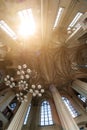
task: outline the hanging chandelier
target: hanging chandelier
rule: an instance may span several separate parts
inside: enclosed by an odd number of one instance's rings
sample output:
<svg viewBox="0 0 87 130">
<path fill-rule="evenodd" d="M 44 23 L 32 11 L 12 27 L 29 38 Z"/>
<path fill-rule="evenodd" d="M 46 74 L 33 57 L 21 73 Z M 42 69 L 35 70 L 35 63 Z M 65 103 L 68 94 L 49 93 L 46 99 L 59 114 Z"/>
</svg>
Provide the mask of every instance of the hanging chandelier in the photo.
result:
<svg viewBox="0 0 87 130">
<path fill-rule="evenodd" d="M 36 77 L 35 75 L 37 74 L 35 72 L 32 76 L 33 71 L 32 70 L 28 68 L 26 64 L 22 64 L 24 65 L 18 65 L 16 75 L 17 73 L 17 79 L 14 78 L 9 75 L 7 75 L 4 79 L 6 86 L 8 86 L 13 89 L 16 89 L 17 93 L 16 92 L 17 101 L 18 99 L 20 103 L 21 102 L 27 101 L 27 93 L 32 93 L 33 97 L 37 96 L 41 97 L 44 92 L 44 90 L 40 84 L 31 84 L 30 82 L 32 78 L 33 80 L 34 75 Z"/>
</svg>

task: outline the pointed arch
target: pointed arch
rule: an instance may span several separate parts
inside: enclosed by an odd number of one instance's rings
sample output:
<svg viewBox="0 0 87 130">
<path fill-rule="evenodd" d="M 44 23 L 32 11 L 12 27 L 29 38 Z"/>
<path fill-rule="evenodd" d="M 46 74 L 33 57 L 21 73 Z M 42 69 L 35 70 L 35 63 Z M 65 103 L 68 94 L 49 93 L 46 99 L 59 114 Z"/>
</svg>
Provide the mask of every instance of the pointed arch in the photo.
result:
<svg viewBox="0 0 87 130">
<path fill-rule="evenodd" d="M 68 109 L 72 116 L 74 118 L 78 116 L 79 116 L 79 114 L 77 110 L 73 107 L 69 99 L 65 97 L 62 97 L 62 99 L 64 103 Z"/>
<path fill-rule="evenodd" d="M 40 114 L 40 125 L 42 126 L 53 125 L 52 115 L 51 110 L 51 109 L 50 105 L 48 101 L 44 100 L 41 104 L 41 108 L 39 109 L 41 109 Z"/>
</svg>

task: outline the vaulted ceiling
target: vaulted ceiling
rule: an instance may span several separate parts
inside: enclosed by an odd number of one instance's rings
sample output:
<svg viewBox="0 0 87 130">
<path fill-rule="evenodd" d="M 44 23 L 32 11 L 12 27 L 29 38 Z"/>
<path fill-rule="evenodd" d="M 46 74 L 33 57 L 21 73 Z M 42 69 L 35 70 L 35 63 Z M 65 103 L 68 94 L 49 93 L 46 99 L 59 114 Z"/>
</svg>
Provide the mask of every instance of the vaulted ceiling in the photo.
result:
<svg viewBox="0 0 87 130">
<path fill-rule="evenodd" d="M 26 63 L 31 69 L 37 71 L 38 75 L 36 82 L 41 83 L 44 87 L 49 88 L 50 84 L 54 84 L 59 88 L 64 87 L 62 86 L 67 86 L 67 84 L 72 82 L 74 79 L 82 77 L 86 77 L 87 79 L 87 68 L 80 68 L 80 69 L 76 71 L 72 69 L 72 63 L 74 62 L 78 64 L 85 65 L 87 62 L 87 45 L 85 44 L 87 41 L 84 40 L 84 37 L 82 37 L 84 44 L 80 39 L 80 37 L 84 35 L 87 31 L 86 29 L 85 31 L 81 28 L 75 35 L 69 34 L 67 33 L 67 29 L 69 25 L 77 13 L 80 12 L 84 14 L 87 10 L 87 1 L 85 0 L 13 0 L 15 1 L 9 0 L 0 0 L 0 20 L 4 20 L 8 25 L 15 33 L 17 37 L 16 41 L 13 39 L 6 33 L 1 29 L 0 30 L 0 68 L 1 74 L 2 76 L 8 73 L 14 75 L 15 75 L 15 72 L 17 65 Z M 29 9 L 30 9 L 31 7 L 36 26 L 36 30 L 35 34 L 26 38 L 23 37 L 18 34 L 18 30 L 20 23 L 19 17 L 18 16 L 18 12 L 22 10 Z M 53 29 L 59 7 L 65 8 L 64 9 L 61 18 L 58 24 L 55 29 Z"/>
</svg>

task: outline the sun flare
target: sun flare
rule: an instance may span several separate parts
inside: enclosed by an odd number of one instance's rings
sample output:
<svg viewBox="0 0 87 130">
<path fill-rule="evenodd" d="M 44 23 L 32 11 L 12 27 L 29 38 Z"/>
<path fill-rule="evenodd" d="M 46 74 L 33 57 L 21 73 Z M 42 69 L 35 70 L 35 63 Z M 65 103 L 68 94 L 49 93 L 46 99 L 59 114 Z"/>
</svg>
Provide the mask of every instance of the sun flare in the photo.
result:
<svg viewBox="0 0 87 130">
<path fill-rule="evenodd" d="M 18 33 L 22 36 L 25 37 L 29 36 L 34 34 L 36 29 L 35 22 L 33 17 L 32 10 L 30 9 L 25 10 L 21 11 L 18 13 L 21 19 L 21 23 L 20 24 Z"/>
</svg>

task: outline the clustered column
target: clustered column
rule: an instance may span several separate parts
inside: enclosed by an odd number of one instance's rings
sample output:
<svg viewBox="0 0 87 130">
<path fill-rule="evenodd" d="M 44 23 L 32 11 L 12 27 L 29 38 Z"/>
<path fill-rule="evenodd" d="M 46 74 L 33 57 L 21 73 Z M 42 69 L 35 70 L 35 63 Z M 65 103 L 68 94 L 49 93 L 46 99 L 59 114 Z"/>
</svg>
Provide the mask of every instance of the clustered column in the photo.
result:
<svg viewBox="0 0 87 130">
<path fill-rule="evenodd" d="M 0 94 L 1 95 L 0 102 L 0 111 L 2 112 L 9 104 L 13 99 L 15 96 L 14 92 L 10 91 L 9 92 L 9 88 L 7 91 L 2 92 L 2 94 Z M 2 96 L 3 95 L 5 96 Z"/>
<path fill-rule="evenodd" d="M 28 97 L 28 102 L 23 102 L 16 113 L 8 128 L 6 129 L 9 130 L 21 130 L 21 129 L 23 125 L 24 119 L 28 108 L 32 98 L 32 95 L 30 93 L 26 96 Z"/>
<path fill-rule="evenodd" d="M 52 85 L 51 87 L 50 85 L 50 90 L 52 93 L 52 94 L 54 101 L 57 111 L 58 114 L 61 121 L 61 122 L 63 129 L 64 130 L 79 130 L 79 129 L 71 114 L 69 112 L 62 100 L 62 99 L 58 91 L 54 85 Z"/>
<path fill-rule="evenodd" d="M 87 97 L 87 83 L 83 82 L 79 80 L 75 80 L 77 81 L 74 81 L 71 87 L 79 93 Z"/>
</svg>

